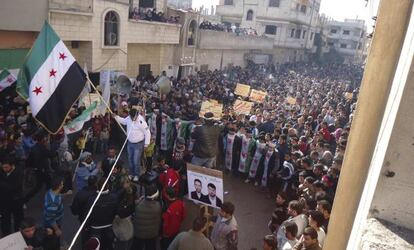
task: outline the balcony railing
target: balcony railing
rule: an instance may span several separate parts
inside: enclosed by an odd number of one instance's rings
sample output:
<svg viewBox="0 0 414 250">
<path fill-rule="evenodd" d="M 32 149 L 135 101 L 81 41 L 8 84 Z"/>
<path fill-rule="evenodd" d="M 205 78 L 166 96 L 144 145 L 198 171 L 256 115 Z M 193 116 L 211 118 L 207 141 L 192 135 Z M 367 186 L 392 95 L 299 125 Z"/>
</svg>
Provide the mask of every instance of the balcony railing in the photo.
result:
<svg viewBox="0 0 414 250">
<path fill-rule="evenodd" d="M 93 0 L 49 0 L 49 9 L 53 10 L 66 11 L 84 13 L 92 13 L 93 11 Z"/>
</svg>

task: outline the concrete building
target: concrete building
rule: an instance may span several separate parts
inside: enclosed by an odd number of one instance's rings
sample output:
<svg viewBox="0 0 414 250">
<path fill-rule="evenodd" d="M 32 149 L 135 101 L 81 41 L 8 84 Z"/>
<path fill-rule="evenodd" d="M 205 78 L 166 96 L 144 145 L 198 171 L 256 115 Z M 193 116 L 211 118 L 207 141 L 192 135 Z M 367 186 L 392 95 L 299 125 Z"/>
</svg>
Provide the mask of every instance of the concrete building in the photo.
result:
<svg viewBox="0 0 414 250">
<path fill-rule="evenodd" d="M 352 19 L 346 19 L 343 22 L 339 21 L 333 21 L 333 20 L 326 22 L 323 26 L 323 33 L 326 37 L 326 48 L 324 52 L 326 52 L 333 49 L 340 53 L 344 58 L 346 63 L 362 63 L 366 55 L 367 45 L 367 34 L 365 22 L 364 20 Z"/>
<path fill-rule="evenodd" d="M 168 0 L 167 2 L 168 6 L 178 9 L 182 9 L 184 10 L 191 9 L 192 7 L 192 0 Z"/>
<path fill-rule="evenodd" d="M 319 18 L 320 0 L 250 0 L 246 1 L 238 0 L 221 0 L 219 6 L 217 6 L 216 14 L 221 16 L 222 22 L 230 26 L 235 26 L 243 28 L 251 28 L 255 30 L 259 36 L 263 35 L 273 40 L 273 47 L 272 51 L 266 51 L 273 57 L 273 61 L 279 63 L 305 60 L 309 54 L 314 52 L 313 42 L 315 37 L 315 33 L 319 33 Z"/>
<path fill-rule="evenodd" d="M 0 34 L 2 38 L 0 44 L 0 55 L 6 54 L 10 57 L 27 53 L 45 20 L 49 20 L 49 22 L 74 55 L 81 66 L 86 65 L 91 72 L 98 72 L 105 69 L 115 70 L 125 72 L 133 78 L 138 74 L 148 74 L 151 70 L 155 76 L 165 69 L 170 76 L 177 73 L 179 65 L 174 65 L 174 48 L 179 44 L 180 38 L 181 25 L 132 19 L 129 12 L 135 7 L 146 9 L 155 8 L 159 11 L 167 12 L 166 0 L 53 0 L 38 0 L 35 5 L 27 0 L 4 0 L 0 9 Z M 19 67 L 23 59 L 11 65 L 4 58 L 0 57 L 0 67 Z M 26 16 L 22 13 L 31 13 Z"/>
</svg>

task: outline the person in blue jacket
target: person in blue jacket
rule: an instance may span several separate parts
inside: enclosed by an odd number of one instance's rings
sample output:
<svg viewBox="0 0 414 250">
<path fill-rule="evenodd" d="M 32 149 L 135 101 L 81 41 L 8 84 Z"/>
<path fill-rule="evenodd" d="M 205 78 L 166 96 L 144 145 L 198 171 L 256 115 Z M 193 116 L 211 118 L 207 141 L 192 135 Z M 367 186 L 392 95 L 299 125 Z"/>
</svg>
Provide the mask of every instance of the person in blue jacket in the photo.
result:
<svg viewBox="0 0 414 250">
<path fill-rule="evenodd" d="M 97 176 L 99 172 L 99 170 L 93 160 L 92 155 L 90 152 L 84 151 L 80 157 L 80 162 L 78 168 L 77 168 L 75 173 L 76 177 L 76 186 L 77 190 L 81 190 L 85 187 L 86 187 L 88 182 L 88 178 L 91 176 Z"/>
</svg>

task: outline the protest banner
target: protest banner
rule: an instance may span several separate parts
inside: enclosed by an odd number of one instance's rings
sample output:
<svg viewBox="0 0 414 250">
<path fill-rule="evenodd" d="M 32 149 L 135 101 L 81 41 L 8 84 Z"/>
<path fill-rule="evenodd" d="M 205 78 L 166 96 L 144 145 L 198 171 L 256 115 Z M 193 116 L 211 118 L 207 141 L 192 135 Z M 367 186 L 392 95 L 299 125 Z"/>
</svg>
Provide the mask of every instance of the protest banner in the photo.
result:
<svg viewBox="0 0 414 250">
<path fill-rule="evenodd" d="M 349 101 L 353 99 L 353 93 L 352 92 L 348 92 L 344 94 L 344 97 Z"/>
<path fill-rule="evenodd" d="M 0 249 L 3 250 L 14 250 L 19 249 L 23 250 L 27 248 L 28 247 L 21 233 L 19 232 L 17 232 L 0 239 Z"/>
<path fill-rule="evenodd" d="M 250 95 L 249 100 L 255 102 L 264 102 L 267 95 L 267 92 L 257 90 L 253 89 L 252 88 Z"/>
<path fill-rule="evenodd" d="M 239 114 L 243 114 L 247 115 L 251 113 L 250 112 L 252 108 L 254 103 L 252 102 L 244 101 L 240 100 L 236 100 L 234 104 L 233 105 L 233 109 L 235 113 Z"/>
<path fill-rule="evenodd" d="M 236 86 L 235 93 L 233 94 L 245 97 L 248 97 L 249 95 L 250 90 L 250 86 L 248 85 L 238 83 Z"/>
<path fill-rule="evenodd" d="M 199 114 L 200 117 L 203 117 L 205 113 L 210 112 L 212 112 L 214 115 L 214 119 L 220 119 L 222 116 L 223 106 L 224 105 L 217 102 L 219 101 L 213 100 L 206 100 L 208 101 L 203 101 L 201 107 Z"/>
<path fill-rule="evenodd" d="M 210 206 L 218 209 L 222 205 L 224 196 L 223 181 L 223 175 L 222 171 L 202 167 L 190 164 L 187 164 L 188 195 L 189 199 L 198 203 Z"/>
<path fill-rule="evenodd" d="M 296 105 L 296 98 L 294 98 L 290 96 L 288 96 L 286 100 L 287 103 L 291 105 Z"/>
</svg>

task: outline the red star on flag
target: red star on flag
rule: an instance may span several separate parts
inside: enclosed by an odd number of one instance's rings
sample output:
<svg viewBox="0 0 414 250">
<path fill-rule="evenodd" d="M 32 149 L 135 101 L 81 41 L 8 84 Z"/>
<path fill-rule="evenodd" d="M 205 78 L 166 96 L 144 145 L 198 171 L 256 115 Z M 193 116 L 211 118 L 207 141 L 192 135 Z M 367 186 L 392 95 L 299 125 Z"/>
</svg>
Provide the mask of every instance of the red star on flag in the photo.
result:
<svg viewBox="0 0 414 250">
<path fill-rule="evenodd" d="M 54 76 L 55 78 L 55 74 L 58 72 L 52 68 L 52 70 L 48 73 L 50 73 L 50 77 Z"/>
<path fill-rule="evenodd" d="M 59 53 L 59 59 L 65 60 L 65 59 L 67 56 L 63 53 Z"/>
<path fill-rule="evenodd" d="M 13 83 L 14 81 L 15 80 L 11 77 L 7 78 L 7 80 L 9 83 Z"/>
<path fill-rule="evenodd" d="M 36 93 L 36 97 L 39 93 L 42 93 L 42 89 L 41 91 L 42 87 L 35 87 L 35 88 L 32 92 Z"/>
</svg>

